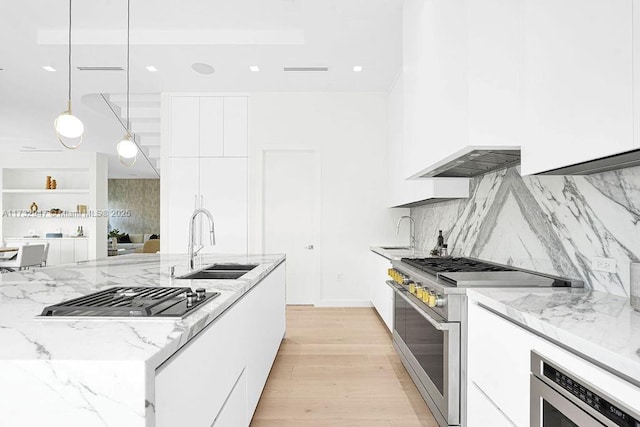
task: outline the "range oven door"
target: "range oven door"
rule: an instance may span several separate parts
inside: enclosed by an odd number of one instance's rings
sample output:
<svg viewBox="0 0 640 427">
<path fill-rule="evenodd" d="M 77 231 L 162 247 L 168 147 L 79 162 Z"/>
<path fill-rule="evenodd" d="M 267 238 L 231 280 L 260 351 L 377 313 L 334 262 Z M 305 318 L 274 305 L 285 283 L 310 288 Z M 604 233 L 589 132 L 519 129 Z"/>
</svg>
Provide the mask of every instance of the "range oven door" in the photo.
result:
<svg viewBox="0 0 640 427">
<path fill-rule="evenodd" d="M 422 394 L 426 394 L 425 399 L 439 414 L 434 413 L 437 419 L 444 421 L 445 425 L 458 425 L 460 421 L 460 324 L 455 322 L 449 322 L 438 320 L 412 300 L 413 296 L 407 295 L 406 291 L 390 284 L 394 290 L 394 341 L 407 368 L 412 376 Z"/>
<path fill-rule="evenodd" d="M 618 426 L 633 427 L 640 427 L 640 415 L 635 408 L 627 408 L 605 392 L 581 378 L 577 377 L 566 370 L 536 353 L 531 353 L 530 422 L 530 427 L 614 427 Z"/>
</svg>

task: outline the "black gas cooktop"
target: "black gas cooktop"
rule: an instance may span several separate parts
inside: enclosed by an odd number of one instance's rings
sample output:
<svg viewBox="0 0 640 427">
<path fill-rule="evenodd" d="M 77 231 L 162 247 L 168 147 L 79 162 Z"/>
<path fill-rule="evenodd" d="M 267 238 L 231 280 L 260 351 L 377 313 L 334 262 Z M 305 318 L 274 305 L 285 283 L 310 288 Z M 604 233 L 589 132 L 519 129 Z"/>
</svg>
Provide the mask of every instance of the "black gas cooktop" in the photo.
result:
<svg viewBox="0 0 640 427">
<path fill-rule="evenodd" d="M 204 288 L 198 288 L 194 293 L 190 287 L 114 287 L 108 289 L 46 307 L 40 315 L 46 317 L 57 316 L 108 317 L 184 317 L 205 302 L 219 296 L 219 292 L 206 292 Z"/>
<path fill-rule="evenodd" d="M 434 258 L 402 258 L 401 261 L 422 271 L 435 275 L 444 272 L 487 272 L 510 271 L 517 271 L 511 268 L 488 263 L 472 259 L 460 257 L 444 258 L 432 257 Z"/>
</svg>

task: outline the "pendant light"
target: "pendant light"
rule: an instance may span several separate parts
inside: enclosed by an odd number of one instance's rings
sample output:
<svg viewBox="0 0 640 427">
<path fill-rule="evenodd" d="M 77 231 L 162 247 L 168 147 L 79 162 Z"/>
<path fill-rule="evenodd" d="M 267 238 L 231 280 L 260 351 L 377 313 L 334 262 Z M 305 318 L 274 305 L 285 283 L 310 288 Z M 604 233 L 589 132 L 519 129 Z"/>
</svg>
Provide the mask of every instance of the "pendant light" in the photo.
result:
<svg viewBox="0 0 640 427">
<path fill-rule="evenodd" d="M 117 154 L 118 152 L 120 162 L 127 167 L 131 167 L 136 162 L 138 151 L 138 147 L 133 138 L 130 131 L 130 116 L 129 112 L 130 108 L 130 91 L 129 87 L 130 73 L 130 0 L 127 0 L 127 41 L 126 88 L 126 127 L 127 133 L 117 145 Z"/>
<path fill-rule="evenodd" d="M 64 146 L 69 149 L 73 149 L 78 148 L 82 141 L 84 130 L 83 123 L 77 117 L 72 114 L 71 103 L 71 75 L 72 71 L 71 64 L 71 36 L 72 20 L 71 22 L 72 1 L 69 0 L 69 34 L 68 57 L 68 99 L 67 110 L 61 113 L 54 122 L 54 126 L 58 140 Z"/>
</svg>

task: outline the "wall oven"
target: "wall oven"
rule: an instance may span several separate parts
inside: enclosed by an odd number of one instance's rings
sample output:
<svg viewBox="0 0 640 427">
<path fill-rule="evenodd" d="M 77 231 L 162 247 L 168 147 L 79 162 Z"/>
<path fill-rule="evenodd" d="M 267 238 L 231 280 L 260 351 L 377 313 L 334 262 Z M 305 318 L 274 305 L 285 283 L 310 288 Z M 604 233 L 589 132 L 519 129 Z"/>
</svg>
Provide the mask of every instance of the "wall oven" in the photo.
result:
<svg viewBox="0 0 640 427">
<path fill-rule="evenodd" d="M 394 321 L 393 342 L 404 364 L 417 387 L 431 408 L 434 416 L 441 425 L 460 425 L 460 384 L 461 350 L 460 323 L 447 321 L 434 312 L 417 304 L 413 295 L 404 289 L 389 282 L 394 289 Z"/>
<path fill-rule="evenodd" d="M 531 427 L 598 427 L 607 426 L 640 427 L 640 414 L 637 413 L 638 409 L 627 408 L 610 395 L 587 381 L 573 374 L 568 370 L 555 364 L 536 353 L 531 352 L 531 407 L 530 422 Z"/>
</svg>

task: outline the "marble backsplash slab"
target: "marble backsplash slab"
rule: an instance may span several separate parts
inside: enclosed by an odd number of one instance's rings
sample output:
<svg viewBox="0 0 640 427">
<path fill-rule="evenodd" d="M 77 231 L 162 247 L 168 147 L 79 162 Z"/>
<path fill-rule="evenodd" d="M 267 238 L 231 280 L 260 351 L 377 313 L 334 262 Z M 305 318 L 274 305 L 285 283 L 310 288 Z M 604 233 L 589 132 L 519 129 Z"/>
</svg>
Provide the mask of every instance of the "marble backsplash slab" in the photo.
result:
<svg viewBox="0 0 640 427">
<path fill-rule="evenodd" d="M 481 176 L 471 181 L 470 199 L 455 200 L 412 208 L 411 215 L 416 222 L 416 240 L 418 249 L 427 251 L 435 246 L 438 230 L 442 230 L 451 253 L 456 256 L 469 256 L 551 274 L 583 280 L 586 285 L 594 289 L 624 296 L 629 295 L 629 262 L 638 262 L 640 255 L 640 167 L 636 167 L 589 176 L 520 176 L 519 166 Z M 617 273 L 610 273 L 591 270 L 592 257 L 616 258 Z"/>
</svg>

